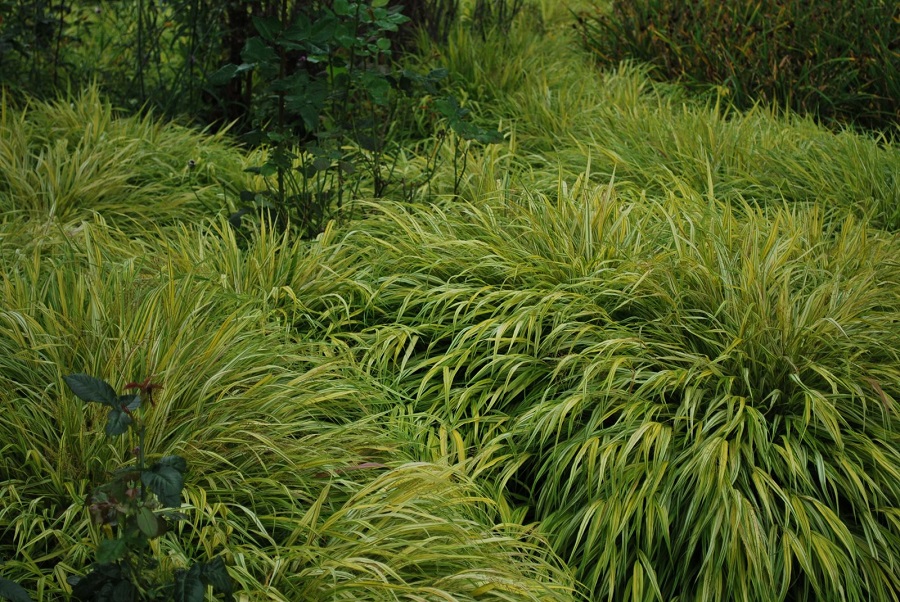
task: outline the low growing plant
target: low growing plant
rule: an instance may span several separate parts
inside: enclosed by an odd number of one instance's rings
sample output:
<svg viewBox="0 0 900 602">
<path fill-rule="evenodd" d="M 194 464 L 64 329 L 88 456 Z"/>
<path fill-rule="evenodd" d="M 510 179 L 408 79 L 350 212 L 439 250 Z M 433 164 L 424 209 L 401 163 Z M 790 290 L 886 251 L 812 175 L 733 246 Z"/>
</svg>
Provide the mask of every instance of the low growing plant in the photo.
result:
<svg viewBox="0 0 900 602">
<path fill-rule="evenodd" d="M 82 373 L 65 376 L 65 382 L 78 398 L 108 407 L 106 435 L 113 438 L 128 434 L 131 439 L 131 463 L 112 472 L 111 480 L 95 488 L 86 500 L 92 519 L 106 536 L 98 546 L 95 560 L 87 576 L 70 578 L 75 599 L 84 601 L 121 602 L 156 600 L 173 600 L 179 602 L 203 602 L 208 585 L 224 596 L 225 601 L 233 600 L 231 582 L 221 557 L 193 564 L 190 568 L 176 570 L 170 581 L 160 574 L 160 563 L 153 557 L 150 542 L 169 532 L 171 522 L 186 518 L 179 510 L 187 463 L 178 455 L 162 456 L 152 461 L 145 448 L 146 426 L 141 414 L 144 400 L 153 405 L 153 391 L 161 387 L 147 378 L 142 383 L 130 382 L 125 388 L 138 392 L 118 395 L 106 381 Z"/>
</svg>

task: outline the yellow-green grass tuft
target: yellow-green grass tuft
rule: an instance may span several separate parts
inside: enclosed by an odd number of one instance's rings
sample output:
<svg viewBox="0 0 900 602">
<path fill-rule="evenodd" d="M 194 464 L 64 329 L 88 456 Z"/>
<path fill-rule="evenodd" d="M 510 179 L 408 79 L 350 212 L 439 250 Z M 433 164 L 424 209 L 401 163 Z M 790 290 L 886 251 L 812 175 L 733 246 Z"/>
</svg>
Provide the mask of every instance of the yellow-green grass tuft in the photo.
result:
<svg viewBox="0 0 900 602">
<path fill-rule="evenodd" d="M 701 599 L 891 598 L 898 586 L 893 569 L 900 558 L 900 480 L 900 414 L 897 409 L 900 279 L 896 239 L 870 228 L 867 222 L 819 207 L 732 205 L 681 180 L 660 198 L 626 185 L 591 186 L 586 177 L 571 184 L 559 181 L 557 197 L 486 195 L 477 203 L 454 202 L 427 210 L 383 203 L 340 242 L 344 253 L 369 252 L 343 286 L 349 292 L 365 291 L 365 328 L 333 329 L 371 375 L 394 393 L 389 403 L 397 420 L 406 421 L 410 448 L 425 458 L 445 456 L 488 484 L 512 515 L 535 518 L 577 573 L 592 599 L 646 599 L 696 595 Z"/>
<path fill-rule="evenodd" d="M 127 381 L 149 375 L 164 387 L 147 410 L 149 452 L 181 454 L 188 462 L 186 495 L 188 520 L 157 544 L 163 573 L 222 553 L 245 599 L 308 600 L 572 600 L 572 581 L 545 541 L 521 526 L 500 524 L 493 503 L 461 472 L 413 462 L 380 413 L 382 388 L 362 372 L 343 346 L 322 341 L 295 342 L 278 310 L 259 298 L 280 273 L 291 273 L 286 285 L 302 290 L 303 275 L 322 269 L 315 250 L 289 259 L 296 243 L 261 230 L 250 250 L 241 250 L 224 221 L 218 228 L 199 226 L 171 238 L 162 230 L 142 240 L 133 239 L 97 217 L 70 230 L 53 231 L 21 248 L 0 247 L 4 306 L 0 313 L 0 441 L 4 441 L 0 458 L 0 554 L 4 559 L 4 577 L 21 582 L 42 600 L 65 600 L 68 576 L 82 572 L 91 561 L 100 534 L 90 527 L 84 500 L 91 487 L 105 481 L 107 472 L 127 462 L 128 441 L 105 439 L 102 414 L 78 400 L 65 388 L 62 377 L 75 371 L 99 375 L 120 390 Z M 215 265 L 201 258 L 211 248 L 227 256 L 226 265 Z M 292 270 L 274 267 L 283 259 Z"/>
<path fill-rule="evenodd" d="M 455 83 L 481 123 L 515 132 L 514 184 L 551 194 L 558 173 L 570 181 L 586 170 L 587 163 L 602 183 L 614 173 L 618 182 L 628 182 L 659 196 L 681 179 L 698 191 L 713 186 L 719 198 L 732 201 L 749 200 L 759 204 L 787 202 L 802 204 L 818 203 L 841 210 L 852 209 L 875 220 L 876 225 L 894 230 L 900 227 L 900 153 L 893 143 L 847 131 L 835 134 L 802 117 L 757 107 L 744 112 L 731 110 L 725 97 L 708 100 L 693 98 L 680 87 L 652 82 L 645 65 L 628 63 L 601 72 L 580 49 L 570 30 L 554 29 L 544 35 L 522 23 L 507 36 L 493 36 L 485 40 L 459 32 L 445 48 L 427 49 L 452 73 L 461 74 Z"/>
<path fill-rule="evenodd" d="M 896 599 L 900 553 L 900 442 L 898 438 L 898 241 L 878 227 L 896 228 L 897 150 L 882 140 L 821 130 L 809 121 L 756 109 L 742 114 L 692 100 L 678 88 L 652 84 L 641 66 L 626 65 L 598 76 L 562 28 L 552 23 L 538 48 L 524 18 L 505 39 L 473 40 L 461 30 L 448 49 L 429 49 L 468 77 L 456 89 L 481 125 L 501 128 L 508 142 L 486 148 L 470 146 L 464 169 L 454 170 L 452 147 L 440 150 L 436 179 L 416 190 L 431 206 L 405 204 L 396 198 L 353 202 L 345 215 L 359 219 L 329 226 L 317 239 L 305 242 L 263 220 L 239 234 L 225 219 L 236 189 L 262 186 L 239 171 L 259 156 L 240 157 L 223 141 L 144 119 L 119 119 L 90 92 L 70 102 L 2 109 L 0 208 L 0 550 L 4 577 L 20 580 L 42 600 L 63 599 L 68 575 L 85 569 L 96 541 L 81 503 L 90 486 L 125 461 L 126 444 L 102 438 L 102 417 L 67 393 L 61 376 L 79 370 L 122 384 L 150 373 L 164 385 L 150 416 L 151 448 L 188 458 L 187 522 L 159 545 L 165 571 L 222 552 L 249 600 L 571 600 L 573 572 L 591 600 L 684 599 Z M 427 169 L 433 147 L 427 142 L 401 156 L 397 169 L 414 179 Z"/>
<path fill-rule="evenodd" d="M 194 221 L 227 212 L 248 178 L 242 173 L 243 161 L 222 133 L 212 136 L 172 124 L 166 124 L 152 117 L 121 117 L 94 86 L 78 94 L 52 102 L 33 102 L 21 109 L 13 108 L 4 96 L 0 110 L 0 210 L 8 220 L 13 214 L 20 220 L 46 221 L 56 219 L 64 221 L 81 218 L 93 211 L 119 219 L 130 218 L 145 223 L 166 223 L 176 220 Z"/>
</svg>

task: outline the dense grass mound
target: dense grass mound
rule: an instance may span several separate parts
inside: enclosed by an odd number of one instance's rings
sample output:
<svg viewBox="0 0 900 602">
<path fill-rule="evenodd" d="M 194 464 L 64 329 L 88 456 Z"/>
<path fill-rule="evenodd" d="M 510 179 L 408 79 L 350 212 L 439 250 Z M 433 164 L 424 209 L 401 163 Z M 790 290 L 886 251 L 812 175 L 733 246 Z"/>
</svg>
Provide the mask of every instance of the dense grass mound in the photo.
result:
<svg viewBox="0 0 900 602">
<path fill-rule="evenodd" d="M 536 196 L 428 211 L 385 206 L 341 242 L 346 251 L 371 250 L 348 281 L 346 298 L 367 295 L 358 320 L 343 336 L 370 373 L 407 401 L 398 413 L 419 421 L 422 454 L 445 436 L 445 448 L 474 474 L 494 484 L 497 496 L 536 520 L 586 583 L 593 599 L 673 599 L 891 599 L 900 587 L 894 568 L 900 553 L 900 452 L 898 399 L 900 333 L 897 242 L 850 218 L 828 220 L 820 209 L 734 209 L 683 185 L 664 199 L 650 200 L 628 187 L 595 187 L 583 179 L 554 199 Z"/>
<path fill-rule="evenodd" d="M 862 135 L 824 131 L 807 120 L 698 104 L 677 88 L 652 84 L 641 67 L 628 66 L 600 75 L 550 19 L 539 47 L 525 27 L 479 41 L 459 32 L 447 48 L 425 48 L 426 55 L 466 78 L 456 84 L 474 122 L 502 129 L 509 142 L 484 149 L 471 143 L 424 158 L 412 147 L 399 163 L 403 169 L 437 165 L 432 184 L 416 192 L 428 205 L 373 198 L 352 203 L 345 222 L 329 225 L 315 240 L 302 240 L 284 226 L 257 221 L 246 238 L 224 219 L 233 189 L 256 189 L 239 170 L 252 163 L 224 141 L 146 119 L 118 119 L 93 93 L 62 103 L 3 109 L 0 121 L 0 574 L 26 585 L 39 600 L 65 599 L 68 576 L 85 570 L 101 537 L 82 505 L 89 489 L 126 460 L 127 443 L 103 439 L 101 416 L 69 394 L 62 376 L 83 371 L 121 385 L 150 374 L 164 386 L 150 415 L 148 448 L 188 459 L 186 521 L 158 543 L 163 573 L 219 553 L 246 599 L 303 600 L 896 600 L 900 595 L 900 318 L 900 242 L 896 237 L 900 158 L 892 145 Z"/>
<path fill-rule="evenodd" d="M 0 370 L 2 506 L 0 510 L 0 554 L 4 559 L 3 576 L 26 584 L 43 599 L 62 599 L 66 577 L 89 565 L 96 542 L 83 503 L 88 490 L 125 459 L 126 443 L 111 445 L 103 436 L 98 414 L 71 396 L 61 378 L 74 371 L 105 375 L 117 386 L 148 373 L 165 386 L 150 416 L 148 449 L 184 455 L 188 462 L 189 522 L 160 544 L 166 572 L 213 554 L 223 554 L 241 590 L 254 599 L 301 600 L 491 599 L 570 600 L 568 580 L 546 548 L 523 527 L 501 523 L 496 509 L 473 482 L 453 468 L 418 462 L 402 451 L 407 442 L 370 408 L 384 395 L 358 370 L 341 347 L 323 342 L 295 343 L 286 338 L 280 319 L 250 295 L 241 294 L 218 266 L 196 259 L 210 240 L 233 268 L 250 276 L 272 246 L 284 258 L 291 249 L 282 238 L 265 233 L 246 256 L 232 240 L 218 238 L 215 230 L 182 231 L 179 249 L 169 246 L 161 232 L 145 240 L 132 239 L 98 219 L 69 232 L 20 247 L 0 246 L 0 287 L 6 303 L 0 314 Z M 315 270 L 316 253 L 290 260 L 302 269 Z"/>
<path fill-rule="evenodd" d="M 552 29 L 536 43 L 534 30 L 521 26 L 508 36 L 479 41 L 462 36 L 446 48 L 428 48 L 454 73 L 460 73 L 459 84 L 465 88 L 488 123 L 499 124 L 509 133 L 508 153 L 498 165 L 497 177 L 509 188 L 522 187 L 554 196 L 560 174 L 571 182 L 589 167 L 600 181 L 626 181 L 662 198 L 679 180 L 704 193 L 712 186 L 718 199 L 739 204 L 748 200 L 757 204 L 818 204 L 826 208 L 849 208 L 890 230 L 900 229 L 900 154 L 896 146 L 848 131 L 835 134 L 798 115 L 784 114 L 758 106 L 745 112 L 733 111 L 725 97 L 705 104 L 689 97 L 683 88 L 653 82 L 645 65 L 626 63 L 599 73 L 593 63 L 570 50 L 575 42 L 567 31 Z M 479 190 L 473 188 L 467 198 L 473 199 Z"/>
<path fill-rule="evenodd" d="M 533 515 L 598 596 L 618 597 L 622 591 L 684 595 L 701 584 L 707 597 L 832 597 L 843 591 L 896 591 L 890 564 L 897 554 L 896 414 L 897 283 L 896 244 L 849 218 L 828 224 L 817 210 L 764 212 L 747 206 L 737 213 L 684 187 L 664 201 L 649 203 L 627 187 L 593 187 L 582 180 L 553 200 L 535 197 L 424 212 L 388 206 L 343 238 L 328 235 L 304 252 L 285 237 L 262 231 L 254 248 L 242 254 L 225 229 L 170 233 L 177 247 L 130 239 L 100 223 L 4 253 L 5 390 L 12 392 L 5 415 L 6 535 L 15 576 L 54 587 L 44 568 L 54 564 L 57 578 L 88 559 L 87 525 L 79 501 L 104 465 L 86 459 L 114 460 L 120 453 L 86 434 L 93 418 L 62 393 L 61 370 L 159 374 L 169 386 L 159 413 L 160 445 L 188 456 L 203 488 L 192 487 L 195 537 L 173 552 L 174 563 L 201 550 L 226 550 L 250 590 L 277 576 L 265 547 L 308 556 L 317 543 L 340 535 L 357 502 L 379 515 L 380 554 L 425 523 L 431 538 L 443 523 L 452 542 L 489 523 L 490 508 L 457 485 L 462 472 L 410 464 L 372 479 L 349 478 L 343 470 L 367 461 L 450 457 L 493 490 L 504 516 Z M 352 576 L 375 570 L 347 548 L 348 566 L 335 561 L 330 543 L 328 568 L 344 575 L 348 599 L 381 599 Z M 290 599 L 333 595 L 330 584 L 287 574 L 271 588 Z M 284 317 L 309 316 L 298 345 L 284 336 Z M 502 533 L 488 537 L 515 554 L 522 541 Z M 447 498 L 456 494 L 466 512 L 445 516 Z M 468 552 L 451 546 L 452 559 L 486 553 L 484 541 Z M 399 483 L 410 488 L 400 501 L 382 497 Z M 432 585 L 406 577 L 396 586 L 414 591 Z M 453 565 L 443 557 L 428 561 L 428 572 Z M 416 515 L 415 524 L 395 524 L 395 513 Z M 700 574 L 671 557 L 695 558 Z M 406 400 L 376 424 L 370 417 Z M 309 522 L 321 514 L 327 517 L 317 532 Z"/>
<path fill-rule="evenodd" d="M 73 219 L 91 211 L 150 222 L 177 217 L 189 221 L 210 217 L 228 209 L 247 178 L 242 172 L 246 160 L 234 153 L 223 132 L 213 137 L 147 117 L 120 117 L 94 86 L 72 98 L 51 102 L 34 102 L 20 111 L 11 107 L 4 96 L 0 110 L 0 210 L 6 219 L 14 215 L 20 220 Z"/>
</svg>

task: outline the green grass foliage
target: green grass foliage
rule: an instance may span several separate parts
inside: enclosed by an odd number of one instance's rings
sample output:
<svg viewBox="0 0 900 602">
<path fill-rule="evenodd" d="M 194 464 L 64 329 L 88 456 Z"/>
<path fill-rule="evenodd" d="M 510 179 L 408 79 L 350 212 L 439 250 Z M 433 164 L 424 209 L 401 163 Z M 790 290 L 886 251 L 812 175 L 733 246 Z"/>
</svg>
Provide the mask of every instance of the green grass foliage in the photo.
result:
<svg viewBox="0 0 900 602">
<path fill-rule="evenodd" d="M 0 126 L 0 577 L 20 582 L 41 601 L 67 599 L 67 576 L 85 570 L 101 535 L 90 525 L 83 498 L 110 465 L 127 462 L 127 445 L 102 438 L 102 416 L 70 395 L 62 377 L 73 372 L 96 374 L 117 388 L 151 374 L 163 386 L 148 413 L 149 448 L 187 458 L 185 521 L 156 543 L 161 572 L 222 554 L 243 600 L 500 601 L 649 600 L 898 600 L 900 593 L 900 241 L 897 237 L 900 157 L 889 141 L 819 128 L 810 119 L 704 105 L 630 64 L 599 74 L 546 2 L 539 49 L 520 20 L 503 37 L 452 33 L 447 47 L 425 47 L 420 58 L 465 75 L 456 85 L 475 122 L 503 130 L 507 143 L 470 151 L 464 166 L 427 155 L 429 140 L 398 162 L 403 170 L 438 164 L 423 204 L 359 196 L 343 220 L 309 241 L 257 219 L 245 237 L 225 219 L 232 189 L 253 188 L 241 168 L 260 162 L 224 140 L 148 119 L 119 118 L 92 92 L 57 103 L 2 108 Z"/>
<path fill-rule="evenodd" d="M 166 125 L 150 116 L 121 118 L 94 86 L 81 93 L 53 102 L 34 102 L 18 110 L 4 96 L 0 110 L 0 209 L 4 220 L 14 216 L 21 220 L 72 219 L 93 211 L 150 222 L 175 216 L 189 220 L 212 216 L 234 205 L 238 191 L 246 186 L 247 176 L 241 172 L 247 161 L 234 153 L 230 144 L 224 143 L 225 133 L 209 136 L 172 124 Z"/>
<path fill-rule="evenodd" d="M 897 240 L 872 232 L 852 218 L 828 223 L 817 209 L 764 211 L 748 206 L 738 212 L 688 189 L 651 203 L 626 187 L 592 187 L 581 181 L 571 193 L 426 212 L 388 207 L 350 236 L 371 250 L 350 289 L 368 291 L 365 329 L 346 333 L 363 366 L 407 400 L 403 413 L 418 420 L 423 444 L 447 437 L 449 452 L 477 476 L 495 484 L 496 495 L 538 521 L 597 599 L 654 599 L 865 599 L 891 599 L 900 586 L 893 570 L 900 548 L 897 512 L 900 459 L 897 352 L 899 340 Z"/>
<path fill-rule="evenodd" d="M 758 106 L 746 112 L 733 111 L 724 103 L 692 101 L 681 87 L 653 83 L 646 66 L 627 63 L 598 74 L 592 62 L 570 50 L 573 40 L 566 30 L 552 29 L 535 45 L 533 31 L 522 26 L 504 37 L 478 41 L 463 36 L 446 48 L 428 48 L 454 73 L 486 122 L 500 123 L 510 141 L 496 161 L 485 163 L 487 170 L 498 168 L 495 174 L 475 167 L 469 174 L 472 184 L 494 183 L 498 178 L 505 187 L 516 188 L 527 182 L 529 189 L 555 196 L 559 177 L 572 181 L 589 167 L 599 181 L 630 182 L 654 196 L 663 196 L 680 182 L 705 192 L 712 186 L 718 199 L 738 203 L 749 201 L 760 205 L 789 203 L 793 205 L 817 203 L 828 210 L 852 208 L 878 225 L 893 231 L 900 227 L 900 157 L 896 146 L 848 131 L 832 133 L 814 124 L 813 119 Z"/>
<path fill-rule="evenodd" d="M 239 586 L 253 599 L 300 600 L 488 599 L 569 600 L 567 580 L 544 545 L 523 527 L 496 521 L 497 511 L 474 483 L 453 467 L 417 462 L 400 451 L 405 444 L 371 408 L 383 393 L 358 370 L 341 347 L 321 341 L 298 343 L 287 337 L 283 325 L 251 295 L 242 295 L 222 264 L 197 259 L 207 238 L 218 240 L 216 231 L 182 231 L 178 248 L 168 245 L 157 229 L 153 242 L 138 242 L 97 218 L 69 231 L 39 239 L 24 247 L 2 246 L 4 310 L 0 314 L 2 357 L 2 500 L 0 534 L 4 576 L 29 585 L 41 599 L 61 599 L 66 576 L 87 566 L 94 541 L 82 500 L 108 460 L 125 459 L 123 446 L 111 446 L 95 432 L 102 427 L 97 414 L 67 394 L 61 377 L 76 370 L 109 375 L 118 387 L 135 375 L 151 374 L 165 386 L 149 416 L 150 447 L 181 454 L 188 460 L 189 523 L 180 528 L 181 539 L 162 542 L 163 570 L 177 568 L 198 555 L 224 552 Z M 228 265 L 249 275 L 265 263 L 266 243 L 287 257 L 283 238 L 263 235 L 246 257 L 232 238 L 216 248 L 230 255 Z M 315 268 L 316 252 L 292 260 L 300 272 Z"/>
<path fill-rule="evenodd" d="M 695 84 L 720 86 L 739 107 L 747 109 L 760 99 L 832 120 L 895 132 L 900 119 L 900 16 L 896 3 L 879 0 L 833 0 L 811 3 L 800 0 L 778 1 L 641 0 L 611 2 L 611 8 L 599 5 L 583 14 L 579 24 L 587 47 L 607 64 L 629 58 L 652 64 L 661 78 L 682 80 Z"/>
</svg>

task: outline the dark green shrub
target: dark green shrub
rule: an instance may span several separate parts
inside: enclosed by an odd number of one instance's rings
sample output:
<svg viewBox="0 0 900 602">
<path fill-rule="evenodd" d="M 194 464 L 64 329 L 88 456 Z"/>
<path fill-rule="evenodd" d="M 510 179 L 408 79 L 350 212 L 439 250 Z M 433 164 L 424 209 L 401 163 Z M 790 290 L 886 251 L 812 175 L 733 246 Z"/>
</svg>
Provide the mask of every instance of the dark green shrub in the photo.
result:
<svg viewBox="0 0 900 602">
<path fill-rule="evenodd" d="M 508 32 L 515 18 L 521 11 L 524 5 L 524 0 L 475 0 L 471 15 L 473 28 L 485 38 L 489 31 L 496 29 L 504 33 Z"/>
<path fill-rule="evenodd" d="M 65 15 L 65 6 L 55 6 L 47 0 L 0 0 L 0 84 L 13 85 L 17 88 L 46 89 L 57 84 L 63 66 L 60 52 L 64 42 L 69 42 L 69 37 L 62 26 L 62 18 L 54 18 L 54 13 Z"/>
<path fill-rule="evenodd" d="M 332 5 L 299 6 L 293 15 L 286 4 L 278 15 L 251 19 L 257 35 L 246 40 L 240 64 L 228 63 L 210 77 L 210 84 L 224 86 L 237 79 L 246 79 L 252 102 L 246 112 L 254 117 L 246 140 L 270 149 L 265 164 L 248 169 L 266 179 L 265 189 L 241 191 L 243 207 L 230 218 L 237 227 L 243 214 L 260 211 L 272 214 L 281 223 L 290 223 L 301 236 L 310 237 L 320 233 L 329 220 L 337 216 L 346 198 L 356 197 L 365 178 L 374 197 L 382 197 L 390 187 L 408 191 L 428 180 L 435 167 L 434 157 L 424 169 L 423 182 L 408 182 L 396 174 L 397 163 L 411 132 L 443 122 L 457 135 L 453 140 L 454 193 L 458 192 L 459 173 L 464 170 L 467 152 L 461 140 L 492 144 L 503 140 L 499 133 L 482 129 L 464 119 L 467 112 L 452 95 L 434 100 L 447 70 L 436 69 L 425 75 L 398 68 L 392 61 L 392 34 L 409 21 L 398 5 L 390 6 L 387 0 L 356 1 L 335 0 Z M 437 134 L 433 158 L 446 136 Z M 416 119 L 415 112 L 426 114 Z"/>
<path fill-rule="evenodd" d="M 614 0 L 611 10 L 578 17 L 585 45 L 605 63 L 631 58 L 652 64 L 663 79 L 679 79 L 693 84 L 721 86 L 736 106 L 745 109 L 760 99 L 819 117 L 826 121 L 857 124 L 861 127 L 891 130 L 900 120 L 900 9 L 896 3 L 879 0 L 827 0 L 813 3 L 802 0 Z"/>
<path fill-rule="evenodd" d="M 224 86 L 236 80 L 246 80 L 251 102 L 245 110 L 252 119 L 248 140 L 271 148 L 267 162 L 251 170 L 273 180 L 264 191 L 244 191 L 241 199 L 255 207 L 276 213 L 283 222 L 293 218 L 303 236 L 317 235 L 341 205 L 346 194 L 355 194 L 355 187 L 345 180 L 357 170 L 353 161 L 348 161 L 344 147 L 348 143 L 359 148 L 355 163 L 366 165 L 373 178 L 374 195 L 379 196 L 388 185 L 390 165 L 385 168 L 387 141 L 394 122 L 399 121 L 393 109 L 397 108 L 395 92 L 398 75 L 391 71 L 391 41 L 385 33 L 397 31 L 408 19 L 395 7 L 387 7 L 388 1 L 358 2 L 338 0 L 331 6 L 317 5 L 289 7 L 286 1 L 276 14 L 251 19 L 257 35 L 247 40 L 241 53 L 241 64 L 227 64 L 209 78 L 212 85 Z"/>
</svg>

